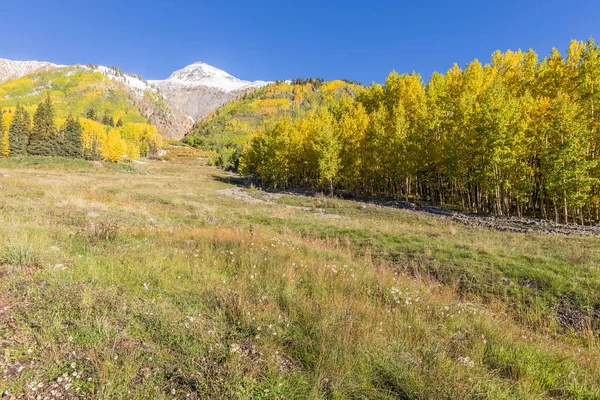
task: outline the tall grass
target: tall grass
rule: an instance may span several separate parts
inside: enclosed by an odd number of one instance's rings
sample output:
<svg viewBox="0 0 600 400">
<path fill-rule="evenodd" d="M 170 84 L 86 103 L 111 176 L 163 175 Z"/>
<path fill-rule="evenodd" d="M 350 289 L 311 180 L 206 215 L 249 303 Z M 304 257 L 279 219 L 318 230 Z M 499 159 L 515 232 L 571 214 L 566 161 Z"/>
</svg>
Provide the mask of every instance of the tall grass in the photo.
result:
<svg viewBox="0 0 600 400">
<path fill-rule="evenodd" d="M 0 264 L 35 267 L 33 272 L 16 268 L 0 277 L 0 345 L 5 352 L 0 364 L 0 390 L 35 398 L 61 393 L 64 397 L 108 398 L 373 399 L 491 398 L 495 399 L 600 398 L 600 360 L 596 327 L 590 324 L 586 331 L 562 325 L 555 308 L 567 295 L 593 305 L 599 244 L 596 239 L 534 236 L 467 229 L 453 223 L 404 211 L 369 208 L 341 200 L 279 198 L 280 204 L 253 204 L 222 196 L 215 191 L 228 187 L 220 171 L 203 167 L 195 157 L 168 163 L 152 162 L 146 166 L 151 174 L 134 176 L 117 169 L 82 175 L 48 165 L 43 175 L 24 166 L 4 182 L 0 203 Z M 286 207 L 292 201 L 311 210 L 321 208 L 345 218 L 325 219 L 316 212 Z M 119 227 L 97 235 L 90 226 L 112 220 Z M 521 280 L 546 277 L 538 288 L 523 286 Z M 27 199 L 30 192 L 41 192 L 34 204 Z"/>
</svg>

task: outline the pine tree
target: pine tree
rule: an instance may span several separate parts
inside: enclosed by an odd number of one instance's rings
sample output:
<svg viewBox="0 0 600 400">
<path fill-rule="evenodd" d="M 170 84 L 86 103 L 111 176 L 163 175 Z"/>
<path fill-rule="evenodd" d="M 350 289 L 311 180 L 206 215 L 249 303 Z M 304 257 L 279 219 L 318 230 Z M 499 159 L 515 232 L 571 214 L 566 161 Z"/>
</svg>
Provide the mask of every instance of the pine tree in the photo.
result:
<svg viewBox="0 0 600 400">
<path fill-rule="evenodd" d="M 102 119 L 102 124 L 106 125 L 107 126 L 114 127 L 115 125 L 114 118 L 108 114 L 108 112 L 107 111 Z"/>
<path fill-rule="evenodd" d="M 87 112 L 85 117 L 91 120 L 97 121 L 97 115 L 96 110 L 92 107 L 90 107 Z"/>
<path fill-rule="evenodd" d="M 82 158 L 82 127 L 79 121 L 70 116 L 65 124 L 63 131 L 64 154 L 66 157 L 77 158 Z"/>
<path fill-rule="evenodd" d="M 8 130 L 10 155 L 15 156 L 26 155 L 30 133 L 30 127 L 31 121 L 28 113 L 22 106 L 18 105 L 15 111 L 15 114 Z"/>
<path fill-rule="evenodd" d="M 45 101 L 39 104 L 33 119 L 33 127 L 29 138 L 29 142 L 27 150 L 28 154 L 40 156 L 53 156 L 57 154 L 58 137 L 57 136 L 54 120 L 54 110 L 49 94 Z"/>
<path fill-rule="evenodd" d="M 124 123 L 121 117 L 120 117 L 117 122 L 116 125 L 116 127 L 121 127 L 125 124 Z"/>
</svg>

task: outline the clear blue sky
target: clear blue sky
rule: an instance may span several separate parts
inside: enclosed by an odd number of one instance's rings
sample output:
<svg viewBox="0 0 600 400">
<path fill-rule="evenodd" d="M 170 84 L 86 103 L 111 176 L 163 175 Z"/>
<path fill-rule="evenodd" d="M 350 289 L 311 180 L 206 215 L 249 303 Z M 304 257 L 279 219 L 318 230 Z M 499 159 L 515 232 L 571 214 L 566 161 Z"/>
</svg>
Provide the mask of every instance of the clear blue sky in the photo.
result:
<svg viewBox="0 0 600 400">
<path fill-rule="evenodd" d="M 82 63 L 116 65 L 129 72 L 136 72 L 149 79 L 166 78 L 172 71 L 196 61 L 204 61 L 241 78 L 270 80 L 314 76 L 330 79 L 348 78 L 368 83 L 373 81 L 382 82 L 392 69 L 402 72 L 418 71 L 427 79 L 433 71 L 445 71 L 455 62 L 462 66 L 476 57 L 486 63 L 494 50 L 534 48 L 540 55 L 547 55 L 553 46 L 564 52 L 572 38 L 585 40 L 591 36 L 600 41 L 600 1 L 562 0 L 447 1 L 435 0 L 426 1 L 330 0 L 278 1 L 124 0 L 83 1 L 79 0 L 14 0 L 2 2 L 0 23 L 0 57 L 24 60 L 36 59 L 65 64 Z"/>
</svg>

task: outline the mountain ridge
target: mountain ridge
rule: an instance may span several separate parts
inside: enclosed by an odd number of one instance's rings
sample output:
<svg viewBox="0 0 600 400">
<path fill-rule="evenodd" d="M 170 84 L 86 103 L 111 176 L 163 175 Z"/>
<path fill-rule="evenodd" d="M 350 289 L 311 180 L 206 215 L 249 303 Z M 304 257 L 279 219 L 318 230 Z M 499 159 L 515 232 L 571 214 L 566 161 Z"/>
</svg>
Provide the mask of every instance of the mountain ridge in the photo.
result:
<svg viewBox="0 0 600 400">
<path fill-rule="evenodd" d="M 153 86 L 166 98 L 170 106 L 184 111 L 194 123 L 202 120 L 212 112 L 224 105 L 250 92 L 260 89 L 270 83 L 265 81 L 248 81 L 237 78 L 220 69 L 200 61 L 173 72 L 166 80 L 154 80 L 148 82 Z"/>
<path fill-rule="evenodd" d="M 199 61 L 173 72 L 166 80 L 147 80 L 138 75 L 124 72 L 117 67 L 109 67 L 90 64 L 83 66 L 79 64 L 70 66 L 56 64 L 43 61 L 18 61 L 0 58 L 0 83 L 21 78 L 25 76 L 60 68 L 73 67 L 77 66 L 90 69 L 94 72 L 99 72 L 111 79 L 120 82 L 130 89 L 137 104 L 144 104 L 141 100 L 149 95 L 159 102 L 164 102 L 168 108 L 165 113 L 177 115 L 172 126 L 161 121 L 159 128 L 164 136 L 171 138 L 179 139 L 185 136 L 196 122 L 200 121 L 212 112 L 225 104 L 271 83 L 266 81 L 248 81 L 237 78 L 224 71 L 204 62 Z M 152 121 L 152 113 L 147 117 Z"/>
<path fill-rule="evenodd" d="M 55 64 L 50 62 L 40 61 L 20 61 L 0 58 L 0 83 L 19 78 L 27 75 L 52 69 L 66 67 L 63 65 Z"/>
<path fill-rule="evenodd" d="M 214 88 L 226 92 L 236 91 L 254 87 L 261 87 L 271 83 L 264 81 L 249 81 L 240 79 L 231 75 L 225 71 L 204 62 L 198 61 L 183 68 L 175 71 L 165 80 L 149 80 L 150 85 L 159 85 L 167 82 L 173 84 L 179 84 L 191 87 L 198 86 L 204 86 Z"/>
</svg>

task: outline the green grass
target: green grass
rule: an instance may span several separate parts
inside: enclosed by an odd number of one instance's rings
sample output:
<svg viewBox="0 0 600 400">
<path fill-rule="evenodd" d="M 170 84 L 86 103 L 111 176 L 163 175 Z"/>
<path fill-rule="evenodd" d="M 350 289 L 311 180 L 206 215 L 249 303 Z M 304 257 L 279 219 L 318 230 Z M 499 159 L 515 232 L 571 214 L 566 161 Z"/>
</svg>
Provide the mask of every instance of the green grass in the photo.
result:
<svg viewBox="0 0 600 400">
<path fill-rule="evenodd" d="M 493 399 L 600 398 L 600 360 L 595 319 L 587 315 L 582 326 L 565 324 L 564 315 L 576 315 L 598 304 L 600 244 L 596 238 L 538 236 L 467 228 L 453 222 L 406 211 L 363 206 L 353 201 L 283 196 L 266 204 L 248 203 L 216 192 L 231 187 L 224 172 L 204 166 L 196 154 L 183 153 L 170 162 L 152 162 L 138 166 L 95 164 L 57 159 L 0 159 L 0 392 L 51 397 L 52 389 L 87 398 L 109 398 L 372 399 L 489 398 Z M 335 219 L 285 205 L 302 206 L 343 217 Z"/>
</svg>

